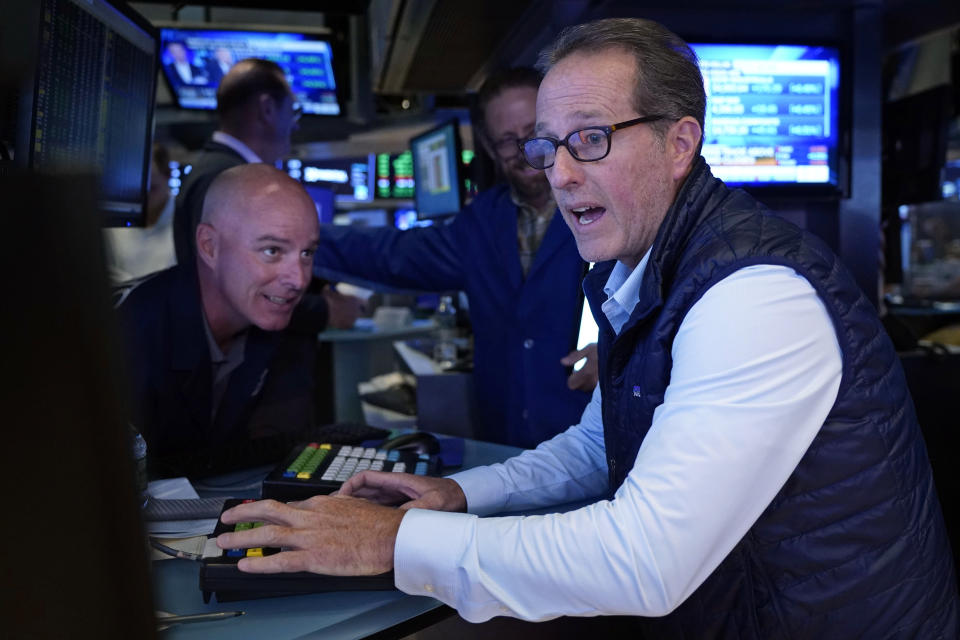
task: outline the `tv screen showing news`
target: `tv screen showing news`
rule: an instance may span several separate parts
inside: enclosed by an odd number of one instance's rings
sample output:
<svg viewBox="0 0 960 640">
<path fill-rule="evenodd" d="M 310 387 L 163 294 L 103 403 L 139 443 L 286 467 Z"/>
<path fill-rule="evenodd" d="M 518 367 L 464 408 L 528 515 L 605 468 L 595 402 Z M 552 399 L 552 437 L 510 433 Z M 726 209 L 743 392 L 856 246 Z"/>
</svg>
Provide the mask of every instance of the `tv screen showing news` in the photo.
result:
<svg viewBox="0 0 960 640">
<path fill-rule="evenodd" d="M 341 109 L 337 96 L 330 42 L 323 35 L 303 32 L 247 31 L 204 28 L 161 28 L 161 65 L 164 76 L 181 108 L 212 110 L 216 108 L 216 91 L 221 79 L 234 63 L 246 58 L 262 58 L 276 62 L 284 71 L 293 91 L 305 114 L 332 116 L 340 115 Z"/>
<path fill-rule="evenodd" d="M 464 199 L 463 182 L 460 176 L 461 147 L 457 120 L 451 120 L 411 139 L 411 147 L 414 176 L 414 197 L 416 210 L 421 218 L 429 218 L 457 213 L 462 208 Z"/>
<path fill-rule="evenodd" d="M 738 44 L 690 44 L 700 61 L 707 97 L 703 155 L 715 175 L 730 184 L 746 186 L 797 185 L 838 186 L 839 136 L 839 51 L 835 48 L 821 46 Z"/>
</svg>

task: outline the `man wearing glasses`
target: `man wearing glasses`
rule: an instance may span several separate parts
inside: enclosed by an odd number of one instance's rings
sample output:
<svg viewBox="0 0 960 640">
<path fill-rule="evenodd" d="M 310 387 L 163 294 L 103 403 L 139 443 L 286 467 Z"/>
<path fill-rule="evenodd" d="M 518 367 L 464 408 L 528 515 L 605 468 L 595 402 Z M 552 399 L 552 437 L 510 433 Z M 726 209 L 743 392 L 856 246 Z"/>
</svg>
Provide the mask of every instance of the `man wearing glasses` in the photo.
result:
<svg viewBox="0 0 960 640">
<path fill-rule="evenodd" d="M 476 438 L 530 448 L 578 422 L 597 382 L 595 346 L 571 352 L 580 316 L 581 282 L 586 267 L 558 211 L 543 171 L 525 163 L 518 142 L 533 134 L 536 117 L 536 96 L 541 74 L 530 68 L 514 68 L 490 75 L 478 94 L 478 113 L 474 118 L 482 145 L 495 163 L 505 182 L 481 193 L 448 224 L 402 231 L 393 228 L 363 229 L 336 227 L 324 230 L 316 258 L 317 274 L 337 279 L 344 274 L 395 287 L 433 291 L 463 290 L 468 296 L 475 345 L 473 378 L 478 414 Z M 567 367 L 591 353 L 584 368 L 569 375 Z"/>
<path fill-rule="evenodd" d="M 768 213 L 755 200 L 715 179 L 699 154 L 706 98 L 694 55 L 684 42 L 655 22 L 613 18 L 566 29 L 540 58 L 548 70 L 538 94 L 536 136 L 521 143 L 530 164 L 545 169 L 559 207 L 584 259 L 600 261 L 583 284 L 600 327 L 600 384 L 579 425 L 504 464 L 469 470 L 446 479 L 414 479 L 398 474 L 367 473 L 348 482 L 337 497 L 316 497 L 295 507 L 256 502 L 223 514 L 224 521 L 263 520 L 283 525 L 220 537 L 220 547 L 279 545 L 289 552 L 241 562 L 240 570 L 372 573 L 394 568 L 399 589 L 440 599 L 474 622 L 502 614 L 539 621 L 563 615 L 627 614 L 647 638 L 958 638 L 958 598 L 951 553 L 925 449 L 899 361 L 869 302 L 824 243 Z M 542 507 L 579 499 L 597 500 L 578 510 L 548 516 L 481 518 L 477 515 Z M 359 533 L 344 546 L 343 526 Z"/>
</svg>

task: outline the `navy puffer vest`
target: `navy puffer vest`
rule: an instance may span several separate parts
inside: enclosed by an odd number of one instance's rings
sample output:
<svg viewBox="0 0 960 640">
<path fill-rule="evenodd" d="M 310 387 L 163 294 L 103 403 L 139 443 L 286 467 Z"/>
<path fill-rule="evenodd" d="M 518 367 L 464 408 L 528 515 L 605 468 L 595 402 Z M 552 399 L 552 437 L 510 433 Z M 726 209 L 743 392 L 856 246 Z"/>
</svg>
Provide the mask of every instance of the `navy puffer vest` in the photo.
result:
<svg viewBox="0 0 960 640">
<path fill-rule="evenodd" d="M 602 406 L 611 493 L 619 487 L 630 470 L 670 380 L 672 342 L 689 308 L 714 284 L 738 269 L 755 264 L 787 265 L 808 280 L 823 301 L 835 326 L 844 363 L 837 401 L 810 447 L 777 496 L 724 561 L 686 601 L 664 618 L 640 618 L 646 637 L 656 640 L 673 638 L 800 639 L 958 638 L 958 598 L 949 543 L 933 485 L 929 461 L 899 361 L 872 307 L 832 252 L 816 238 L 768 212 L 742 191 L 731 191 L 713 176 L 700 158 L 655 238 L 634 312 L 617 337 L 600 309 L 602 290 L 614 263 L 599 264 L 588 276 L 584 286 L 600 327 L 599 351 Z"/>
</svg>

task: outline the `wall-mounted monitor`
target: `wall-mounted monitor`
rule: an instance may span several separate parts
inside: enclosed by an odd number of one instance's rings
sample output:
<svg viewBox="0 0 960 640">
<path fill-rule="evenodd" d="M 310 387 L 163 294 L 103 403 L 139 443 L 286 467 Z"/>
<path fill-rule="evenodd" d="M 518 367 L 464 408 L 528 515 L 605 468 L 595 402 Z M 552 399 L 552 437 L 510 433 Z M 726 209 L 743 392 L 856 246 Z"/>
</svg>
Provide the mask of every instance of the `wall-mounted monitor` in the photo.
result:
<svg viewBox="0 0 960 640">
<path fill-rule="evenodd" d="M 412 153 L 414 180 L 414 193 L 415 207 L 421 219 L 447 216 L 459 212 L 464 205 L 464 187 L 461 175 L 461 145 L 457 119 L 452 119 L 411 139 L 410 145 Z"/>
<path fill-rule="evenodd" d="M 94 173 L 100 177 L 100 205 L 105 226 L 143 226 L 147 188 L 150 172 L 158 40 L 155 28 L 125 3 L 102 0 L 45 0 L 38 2 L 12 3 L 6 26 L 30 31 L 29 56 L 30 68 L 23 71 L 32 83 L 24 88 L 18 111 L 16 157 L 17 163 L 43 174 Z"/>
<path fill-rule="evenodd" d="M 274 61 L 283 69 L 304 114 L 337 116 L 342 113 L 338 98 L 330 40 L 326 34 L 303 31 L 236 30 L 204 26 L 164 26 L 161 30 L 161 65 L 164 77 L 181 108 L 212 110 L 216 108 L 216 91 L 223 76 L 234 63 L 246 58 L 261 58 Z"/>
<path fill-rule="evenodd" d="M 412 198 L 414 194 L 414 175 L 412 155 L 409 150 L 397 154 L 387 153 L 378 153 L 375 157 L 375 197 L 385 199 L 393 198 L 406 199 Z"/>
<path fill-rule="evenodd" d="M 841 190 L 839 174 L 840 155 L 840 55 L 837 48 L 811 45 L 705 43 L 691 45 L 699 59 L 707 96 L 703 154 L 714 174 L 729 184 L 750 187 L 787 186 L 817 186 L 830 190 Z"/>
<path fill-rule="evenodd" d="M 368 202 L 374 198 L 374 173 L 375 155 L 370 155 L 349 158 L 311 159 L 292 158 L 285 161 L 285 169 L 291 177 L 300 181 L 307 187 L 321 187 L 332 191 L 337 204 Z"/>
</svg>

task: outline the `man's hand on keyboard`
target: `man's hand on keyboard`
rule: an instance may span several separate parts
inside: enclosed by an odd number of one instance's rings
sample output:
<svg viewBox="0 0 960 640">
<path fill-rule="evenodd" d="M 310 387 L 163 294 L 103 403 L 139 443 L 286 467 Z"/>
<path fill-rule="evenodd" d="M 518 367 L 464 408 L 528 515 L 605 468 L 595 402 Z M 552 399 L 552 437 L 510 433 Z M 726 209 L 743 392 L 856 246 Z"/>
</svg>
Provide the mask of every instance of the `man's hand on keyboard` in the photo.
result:
<svg viewBox="0 0 960 640">
<path fill-rule="evenodd" d="M 338 491 L 338 495 L 355 497 L 386 505 L 398 505 L 400 509 L 418 508 L 445 511 L 458 511 L 462 512 L 466 510 L 466 499 L 460 487 L 454 480 L 402 473 L 365 471 L 348 479 Z"/>
<path fill-rule="evenodd" d="M 224 533 L 217 537 L 217 545 L 222 549 L 268 547 L 278 547 L 284 550 L 270 556 L 241 558 L 237 566 L 242 571 L 252 573 L 266 573 L 306 571 L 329 575 L 376 575 L 393 569 L 393 555 L 397 532 L 405 511 L 350 497 L 338 496 L 316 496 L 301 502 L 285 504 L 272 500 L 263 500 L 245 503 L 223 512 L 220 519 L 227 524 L 242 522 L 265 522 L 263 526 L 243 531 Z"/>
</svg>

